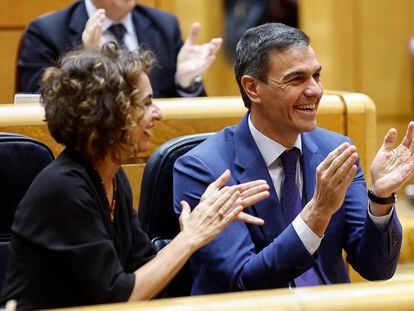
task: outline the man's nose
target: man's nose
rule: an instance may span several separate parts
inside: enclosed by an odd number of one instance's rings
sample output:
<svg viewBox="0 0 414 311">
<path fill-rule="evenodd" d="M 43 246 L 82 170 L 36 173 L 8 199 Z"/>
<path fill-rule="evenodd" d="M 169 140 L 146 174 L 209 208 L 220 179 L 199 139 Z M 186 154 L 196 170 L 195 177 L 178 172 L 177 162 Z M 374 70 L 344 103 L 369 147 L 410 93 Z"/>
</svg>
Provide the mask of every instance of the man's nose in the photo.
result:
<svg viewBox="0 0 414 311">
<path fill-rule="evenodd" d="M 306 96 L 311 97 L 315 96 L 316 97 L 320 98 L 322 96 L 323 92 L 323 87 L 320 81 L 316 81 L 313 77 L 309 82 L 304 92 Z"/>
</svg>

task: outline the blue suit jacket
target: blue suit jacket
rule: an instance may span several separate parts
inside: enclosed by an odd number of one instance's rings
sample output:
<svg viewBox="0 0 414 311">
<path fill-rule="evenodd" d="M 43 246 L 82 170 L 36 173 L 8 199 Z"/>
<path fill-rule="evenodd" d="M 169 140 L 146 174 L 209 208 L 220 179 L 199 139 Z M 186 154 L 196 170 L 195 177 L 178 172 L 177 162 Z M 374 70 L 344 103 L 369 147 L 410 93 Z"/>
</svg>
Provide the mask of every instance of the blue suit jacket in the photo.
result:
<svg viewBox="0 0 414 311">
<path fill-rule="evenodd" d="M 176 212 L 179 213 L 179 200 L 187 200 L 192 207 L 196 206 L 205 188 L 228 168 L 233 172 L 229 184 L 238 184 L 257 179 L 265 179 L 270 186 L 270 197 L 247 209 L 248 213 L 263 218 L 265 222 L 264 226 L 250 225 L 238 221 L 231 223 L 217 238 L 195 253 L 191 259 L 191 267 L 194 280 L 192 294 L 198 294 L 283 287 L 287 287 L 289 282 L 306 270 L 313 266 L 319 273 L 321 279 L 325 284 L 350 282 L 342 254 L 343 249 L 348 253 L 347 261 L 365 278 L 372 280 L 391 278 L 395 270 L 401 246 L 402 230 L 395 212 L 385 232 L 379 231 L 367 214 L 367 203 L 366 187 L 362 171 L 359 165 L 356 175 L 346 195 L 343 206 L 332 217 L 321 244 L 316 253 L 312 256 L 308 253 L 291 224 L 285 227 L 280 204 L 264 161 L 250 133 L 246 116 L 238 126 L 226 128 L 178 159 L 174 168 L 174 203 Z M 302 134 L 302 153 L 301 162 L 304 180 L 304 200 L 306 204 L 312 197 L 315 189 L 315 175 L 318 164 L 335 148 L 349 138 L 319 128 L 311 132 Z"/>
<path fill-rule="evenodd" d="M 81 37 L 88 18 L 84 1 L 78 1 L 65 9 L 54 13 L 42 16 L 32 22 L 28 27 L 23 39 L 21 52 L 18 61 L 18 70 L 21 78 L 17 86 L 17 92 L 37 92 L 44 69 L 55 64 L 58 58 L 74 47 L 81 44 Z M 132 13 L 132 18 L 138 38 L 140 47 L 144 47 L 153 51 L 157 58 L 157 63 L 150 74 L 150 78 L 155 97 L 179 97 L 174 79 L 176 68 L 177 55 L 183 44 L 177 19 L 174 15 L 137 4 Z M 200 95 L 205 95 L 204 89 Z"/>
</svg>

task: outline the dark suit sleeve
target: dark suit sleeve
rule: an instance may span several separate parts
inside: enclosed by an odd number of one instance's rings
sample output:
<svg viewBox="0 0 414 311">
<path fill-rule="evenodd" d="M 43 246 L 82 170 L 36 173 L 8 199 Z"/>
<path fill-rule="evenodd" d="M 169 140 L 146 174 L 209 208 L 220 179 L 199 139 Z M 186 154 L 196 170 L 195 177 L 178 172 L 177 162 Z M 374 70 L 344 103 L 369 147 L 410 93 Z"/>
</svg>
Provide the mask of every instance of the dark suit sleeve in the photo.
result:
<svg viewBox="0 0 414 311">
<path fill-rule="evenodd" d="M 365 278 L 369 280 L 375 280 L 388 279 L 392 277 L 396 269 L 400 252 L 402 240 L 402 228 L 395 211 L 395 209 L 386 229 L 383 231 L 377 228 L 367 213 L 368 203 L 366 192 L 366 187 L 361 168 L 358 164 L 358 171 L 347 193 L 344 204 L 346 216 L 346 244 L 344 248 L 348 255 L 347 260 L 358 273 Z"/>
<path fill-rule="evenodd" d="M 274 240 L 261 250 L 257 250 L 252 240 L 251 230 L 261 230 L 257 228 L 248 227 L 244 222 L 236 221 L 228 226 L 217 238 L 196 252 L 191 259 L 191 267 L 194 280 L 192 294 L 201 294 L 223 292 L 239 290 L 247 290 L 271 288 L 287 286 L 289 282 L 315 264 L 315 260 L 309 254 L 291 225 L 279 234 Z M 188 155 L 180 158 L 176 163 L 174 169 L 174 204 L 176 213 L 180 213 L 179 200 L 186 200 L 193 208 L 198 204 L 200 197 L 208 185 L 220 175 L 222 171 L 215 172 L 199 159 Z M 235 184 L 234 180 L 228 184 Z"/>
<path fill-rule="evenodd" d="M 21 88 L 16 91 L 21 92 L 38 92 L 40 82 L 44 69 L 55 64 L 56 61 L 59 56 L 59 52 L 50 39 L 48 35 L 48 31 L 44 24 L 38 19 L 30 24 L 22 38 L 21 51 L 17 62 L 18 70 L 20 74 L 20 80 Z"/>
</svg>

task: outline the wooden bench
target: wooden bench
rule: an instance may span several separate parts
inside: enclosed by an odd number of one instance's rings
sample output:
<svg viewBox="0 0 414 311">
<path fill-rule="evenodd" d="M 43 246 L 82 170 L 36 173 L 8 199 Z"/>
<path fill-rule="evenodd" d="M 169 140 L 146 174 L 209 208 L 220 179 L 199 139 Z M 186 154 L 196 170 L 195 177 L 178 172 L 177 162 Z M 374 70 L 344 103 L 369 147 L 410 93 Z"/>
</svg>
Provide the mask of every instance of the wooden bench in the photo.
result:
<svg viewBox="0 0 414 311">
<path fill-rule="evenodd" d="M 129 303 L 112 304 L 69 309 L 73 310 L 92 311 L 123 310 L 172 311 L 170 310 L 213 311 L 219 310 L 236 311 L 259 310 L 264 311 L 269 310 L 318 310 L 322 311 L 341 310 L 358 311 L 367 310 L 414 310 L 414 274 L 411 279 L 403 279 L 394 281 L 348 284 L 292 289 L 279 289 L 244 292 L 166 299 Z"/>
<path fill-rule="evenodd" d="M 156 100 L 164 115 L 164 119 L 156 124 L 154 132 L 151 149 L 147 152 L 139 155 L 139 158 L 123 166 L 129 178 L 134 194 L 134 207 L 138 206 L 140 186 L 143 169 L 150 154 L 161 144 L 175 137 L 189 134 L 218 131 L 226 126 L 237 124 L 246 112 L 244 105 L 239 97 L 208 97 L 210 98 L 172 99 Z M 362 167 L 366 170 L 376 152 L 375 139 L 376 126 L 375 111 L 375 106 L 368 96 L 357 93 L 330 92 L 322 97 L 318 115 L 318 122 L 320 126 L 334 131 L 349 136 L 357 147 L 361 160 Z M 37 105 L 21 105 L 0 105 L 0 131 L 20 133 L 37 139 L 47 144 L 57 156 L 63 147 L 58 145 L 49 134 L 47 127 L 43 120 L 44 116 L 43 108 Z"/>
</svg>

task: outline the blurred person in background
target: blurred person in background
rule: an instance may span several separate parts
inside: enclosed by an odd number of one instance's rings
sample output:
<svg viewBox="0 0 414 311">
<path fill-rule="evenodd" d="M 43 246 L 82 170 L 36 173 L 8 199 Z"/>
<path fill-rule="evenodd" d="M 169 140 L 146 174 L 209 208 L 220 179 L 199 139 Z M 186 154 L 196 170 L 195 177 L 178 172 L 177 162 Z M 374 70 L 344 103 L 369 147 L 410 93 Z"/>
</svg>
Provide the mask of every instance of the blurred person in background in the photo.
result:
<svg viewBox="0 0 414 311">
<path fill-rule="evenodd" d="M 99 46 L 108 41 L 115 40 L 123 48 L 131 51 L 141 47 L 152 50 L 157 58 L 157 63 L 150 75 L 150 79 L 154 93 L 154 97 L 182 97 L 202 96 L 206 95 L 201 79 L 201 75 L 210 65 L 214 60 L 222 42 L 222 38 L 214 38 L 206 44 L 198 45 L 197 40 L 201 27 L 200 23 L 194 23 L 190 29 L 188 38 L 183 43 L 179 25 L 175 16 L 169 13 L 138 4 L 133 0 L 81 0 L 75 2 L 66 9 L 42 16 L 33 21 L 27 28 L 22 42 L 20 54 L 17 61 L 19 79 L 16 92 L 37 92 L 42 74 L 44 69 L 55 64 L 59 57 L 76 46 L 83 44 L 87 49 Z"/>
<path fill-rule="evenodd" d="M 279 22 L 294 27 L 298 27 L 298 4 L 299 0 L 257 0 L 253 1 L 247 0 L 224 0 L 226 18 L 225 23 L 225 31 L 224 42 L 226 54 L 233 63 L 233 61 L 237 43 L 245 31 L 253 27 L 270 22 Z"/>
</svg>

